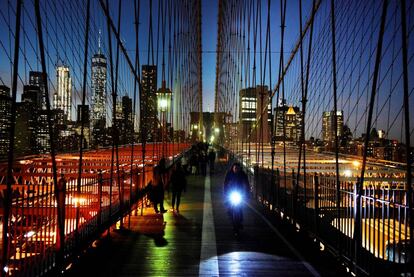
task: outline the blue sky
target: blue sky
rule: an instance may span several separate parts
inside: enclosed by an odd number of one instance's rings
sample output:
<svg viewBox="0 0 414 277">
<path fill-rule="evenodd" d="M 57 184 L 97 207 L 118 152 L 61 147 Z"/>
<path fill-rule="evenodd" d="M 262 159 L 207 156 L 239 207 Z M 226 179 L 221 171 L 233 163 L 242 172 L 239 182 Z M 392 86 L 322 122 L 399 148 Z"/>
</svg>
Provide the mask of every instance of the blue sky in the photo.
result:
<svg viewBox="0 0 414 277">
<path fill-rule="evenodd" d="M 216 58 L 217 30 L 218 4 L 216 0 L 211 1 L 202 1 L 202 13 L 203 53 L 202 57 L 203 61 L 203 91 L 204 95 L 203 100 L 203 110 L 207 111 L 214 110 L 214 93 Z"/>
<path fill-rule="evenodd" d="M 79 51 L 83 48 L 83 43 L 70 44 L 74 41 L 82 41 L 82 30 L 76 26 L 81 22 L 68 22 L 75 19 L 79 19 L 77 14 L 73 11 L 76 5 L 86 5 L 82 0 L 77 0 L 65 3 L 66 7 L 70 4 L 64 15 L 59 12 L 59 8 L 64 2 L 42 1 L 41 6 L 43 14 L 43 24 L 47 24 L 48 29 L 44 28 L 48 62 L 48 72 L 54 72 L 54 64 L 59 63 L 58 58 L 71 66 L 72 75 L 75 89 L 79 93 L 82 77 L 80 73 L 82 66 L 83 57 L 80 52 L 73 51 L 72 47 Z M 203 52 L 202 56 L 203 84 L 203 110 L 214 110 L 214 88 L 215 80 L 218 4 L 218 0 L 203 0 L 202 5 L 202 36 Z M 19 76 L 21 80 L 18 86 L 20 95 L 23 83 L 27 82 L 28 70 L 40 70 L 40 63 L 37 57 L 37 43 L 34 25 L 35 20 L 32 2 L 25 2 L 22 19 L 21 53 L 19 67 Z M 8 4 L 7 1 L 1 1 L 0 6 L 1 11 L 0 22 L 0 76 L 3 83 L 10 84 L 11 69 L 10 60 L 12 56 L 14 39 L 13 41 L 15 17 L 13 17 L 15 7 L 15 3 Z M 133 12 L 133 0 L 123 0 L 122 5 L 121 35 L 132 60 L 135 54 L 135 40 Z M 92 21 L 90 45 L 90 55 L 97 51 L 98 36 L 96 31 L 102 28 L 102 43 L 104 52 L 108 52 L 106 33 L 106 25 L 101 8 L 98 1 L 92 1 Z M 149 0 L 142 0 L 140 18 L 139 33 L 140 60 L 142 65 L 147 62 L 148 52 Z M 288 1 L 286 30 L 285 49 L 291 49 L 298 36 L 297 13 L 297 1 Z M 272 1 L 271 15 L 272 21 L 272 53 L 274 77 L 276 76 L 280 33 L 279 29 L 279 1 Z M 157 41 L 157 1 L 153 1 L 153 21 L 154 49 Z M 118 1 L 111 1 L 111 16 L 116 23 L 117 18 Z M 121 56 L 121 70 L 128 71 L 125 60 Z M 262 7 L 263 13 L 263 20 L 267 20 L 265 10 L 267 1 L 263 1 Z M 53 73 L 49 73 L 51 77 L 50 83 L 54 82 Z M 304 11 L 311 1 L 305 2 Z M 67 31 L 59 31 L 58 27 L 67 24 L 61 28 Z M 75 36 L 69 33 L 72 29 L 76 32 Z M 79 56 L 73 60 L 73 55 Z M 161 83 L 161 78 L 159 73 L 159 83 Z M 66 33 L 64 39 L 62 33 Z M 127 78 L 133 75 L 128 74 Z M 78 100 L 79 95 L 75 95 Z"/>
<path fill-rule="evenodd" d="M 344 95 L 339 99 L 346 116 L 345 120 L 358 136 L 364 131 L 367 97 L 370 92 L 376 41 L 381 1 L 369 1 L 349 0 L 348 3 L 337 1 L 338 67 L 338 90 Z M 84 21 L 83 17 L 85 0 L 57 1 L 40 1 L 44 23 L 45 43 L 47 50 L 47 63 L 52 93 L 55 79 L 55 64 L 59 62 L 57 58 L 70 65 L 74 86 L 73 114 L 80 98 L 82 83 Z M 399 19 L 398 5 L 394 2 L 390 2 L 384 45 L 384 54 L 380 76 L 380 85 L 376 107 L 378 128 L 386 129 L 389 121 L 392 137 L 401 138 L 402 112 L 402 94 Z M 315 25 L 314 49 L 321 49 L 322 53 L 316 52 L 311 74 L 321 74 L 311 80 L 314 96 L 308 104 L 314 126 L 312 131 L 318 136 L 322 111 L 332 109 L 331 68 L 329 26 L 329 2 L 325 1 L 321 7 Z M 218 0 L 202 0 L 202 47 L 203 111 L 214 110 Z M 18 99 L 19 102 L 23 84 L 27 83 L 28 70 L 40 70 L 34 24 L 33 1 L 25 1 L 22 19 L 22 30 L 19 68 Z M 11 87 L 11 61 L 13 51 L 14 18 L 15 1 L 0 1 L 0 81 Z M 275 87 L 279 67 L 280 27 L 280 1 L 271 0 L 272 83 L 270 87 Z M 132 61 L 135 55 L 135 42 L 133 8 L 133 0 L 122 0 L 121 37 Z M 104 53 L 108 53 L 106 22 L 98 0 L 92 0 L 92 21 L 89 56 L 98 51 L 98 29 L 103 31 L 102 43 Z M 298 0 L 288 0 L 287 7 L 285 42 L 285 62 L 298 38 L 299 33 Z M 141 65 L 147 63 L 148 53 L 149 0 L 141 0 L 141 10 L 139 29 L 139 54 Z M 286 79 L 287 97 L 289 104 L 300 105 L 300 95 L 298 91 L 298 64 L 296 58 Z M 121 54 L 120 67 L 120 84 L 119 95 L 133 95 L 133 76 L 124 58 Z M 409 75 L 412 76 L 414 66 L 413 3 L 407 7 L 409 38 Z M 153 0 L 153 19 L 154 49 L 157 39 L 157 1 Z M 308 18 L 312 0 L 303 0 L 303 23 Z M 117 21 L 117 1 L 110 1 L 110 9 L 112 20 Z M 267 1 L 262 0 L 262 23 L 264 27 L 267 17 Z M 351 47 L 359 49 L 351 60 Z M 361 64 L 361 78 L 357 79 L 358 64 Z M 414 84 L 410 80 L 409 89 L 413 93 Z M 410 97 L 410 108 L 414 105 L 414 97 Z M 158 59 L 162 58 L 162 50 L 160 45 Z M 390 89 L 394 91 L 392 97 L 388 97 Z M 392 106 L 388 106 L 388 99 L 392 99 Z M 161 73 L 157 83 L 161 85 Z M 262 39 L 265 39 L 263 26 Z M 346 36 L 352 39 L 345 39 L 340 36 Z M 265 84 L 269 85 L 268 76 Z M 90 75 L 90 58 L 88 68 Z M 414 122 L 411 118 L 411 127 Z M 364 83 L 359 86 L 360 81 Z"/>
</svg>

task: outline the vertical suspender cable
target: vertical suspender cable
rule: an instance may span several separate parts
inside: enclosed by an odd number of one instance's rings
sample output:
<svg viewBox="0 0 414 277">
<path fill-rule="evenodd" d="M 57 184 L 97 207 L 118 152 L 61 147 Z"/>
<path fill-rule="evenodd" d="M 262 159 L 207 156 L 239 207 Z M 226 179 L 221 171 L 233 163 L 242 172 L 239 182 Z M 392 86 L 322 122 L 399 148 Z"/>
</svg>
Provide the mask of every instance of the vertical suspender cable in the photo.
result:
<svg viewBox="0 0 414 277">
<path fill-rule="evenodd" d="M 382 13 L 380 21 L 380 28 L 378 38 L 376 57 L 373 75 L 373 81 L 372 85 L 371 96 L 369 104 L 369 110 L 364 143 L 363 158 L 360 180 L 358 189 L 357 194 L 360 195 L 362 194 L 362 189 L 364 185 L 364 177 L 367 158 L 369 141 L 370 141 L 370 136 L 372 121 L 372 116 L 377 88 L 378 75 L 381 60 L 383 41 L 385 26 L 387 11 L 388 0 L 384 0 Z M 355 244 L 356 244 L 355 251 L 355 258 L 358 258 L 358 252 L 361 245 L 361 233 L 360 226 L 355 226 L 354 236 Z M 359 215 L 360 211 L 357 209 L 355 218 L 361 217 Z M 357 261 L 354 263 L 357 264 Z M 360 224 L 359 222 L 356 223 Z"/>
<path fill-rule="evenodd" d="M 21 14 L 22 0 L 17 0 L 16 16 L 15 37 L 14 58 L 13 62 L 12 91 L 11 116 L 10 123 L 11 121 L 11 126 L 9 132 L 8 164 L 7 173 L 7 184 L 5 196 L 3 226 L 3 247 L 1 271 L 3 276 L 3 274 L 7 275 L 8 246 L 8 234 L 9 215 L 11 208 L 11 202 L 13 178 L 14 149 L 14 141 L 16 122 L 16 109 L 17 83 L 19 59 L 20 36 L 21 22 Z"/>
<path fill-rule="evenodd" d="M 303 70 L 304 72 L 303 66 L 304 68 L 303 59 L 303 38 L 301 38 L 300 49 L 300 77 L 301 83 L 302 113 L 303 113 L 304 108 L 305 104 L 304 93 L 305 95 L 304 80 L 304 75 Z M 296 182 L 299 186 L 300 178 L 300 169 L 302 152 L 302 148 L 304 144 L 304 136 L 301 132 L 301 135 L 299 143 L 299 153 L 298 162 L 297 175 Z M 301 35 L 302 31 L 302 0 L 299 0 L 299 32 Z M 306 177 L 304 174 L 304 182 L 306 182 Z M 304 121 L 302 118 L 302 126 Z"/>
<path fill-rule="evenodd" d="M 118 95 L 118 88 L 119 66 L 119 55 L 120 45 L 122 42 L 121 40 L 117 40 L 116 56 L 115 67 L 115 89 L 112 94 L 113 100 L 113 131 L 115 135 L 112 139 L 113 139 L 113 146 L 115 146 L 116 162 L 116 169 L 117 177 L 118 191 L 120 206 L 121 214 L 123 207 L 123 192 L 120 178 L 119 157 L 119 137 L 120 133 L 117 118 L 116 104 Z M 118 34 L 120 34 L 121 30 L 121 18 L 122 4 L 122 0 L 119 0 L 118 13 L 118 22 L 117 26 Z M 123 221 L 121 215 L 121 229 L 123 226 Z"/>
<path fill-rule="evenodd" d="M 304 97 L 302 100 L 303 101 L 302 118 L 302 124 L 301 129 L 302 127 L 301 137 L 302 135 L 301 141 L 303 144 L 303 161 L 304 189 L 305 191 L 304 200 L 305 204 L 307 200 L 306 197 L 306 191 L 307 187 L 306 178 L 306 152 L 305 133 L 306 108 L 308 92 L 309 79 L 311 59 L 312 47 L 313 32 L 314 24 L 314 18 L 316 10 L 315 11 L 316 5 L 316 0 L 313 0 L 312 7 L 311 23 L 310 30 L 308 49 L 307 57 L 305 82 Z M 300 163 L 298 167 L 298 175 L 300 168 Z M 299 161 L 300 162 L 300 158 Z"/>
<path fill-rule="evenodd" d="M 135 156 L 134 152 L 135 134 L 136 107 L 137 89 L 141 92 L 141 87 L 137 87 L 137 80 L 134 80 L 133 103 L 133 136 L 131 146 L 131 151 L 130 184 L 130 206 L 132 202 L 132 189 L 133 177 L 134 171 L 133 173 L 134 166 Z M 139 14 L 140 0 L 134 0 L 133 5 L 134 3 L 134 10 L 135 44 L 135 72 L 139 72 L 139 65 L 140 67 L 139 58 Z M 136 169 L 138 174 L 138 164 L 136 164 Z M 137 1 L 138 3 L 138 12 L 137 9 Z M 143 150 L 143 146 L 142 144 L 142 152 Z M 136 187 L 139 184 L 135 184 Z M 141 101 L 141 96 L 140 99 Z"/>
<path fill-rule="evenodd" d="M 115 145 L 114 140 L 116 135 L 115 126 L 115 122 L 114 118 L 115 118 L 116 109 L 114 108 L 113 109 L 113 113 L 112 117 L 113 119 L 112 126 L 113 124 L 112 133 L 113 139 L 112 143 L 111 160 L 110 175 L 109 198 L 110 198 L 109 205 L 109 217 L 111 217 L 112 213 L 112 196 L 113 176 L 113 172 L 114 164 L 113 166 L 115 151 L 114 153 Z M 109 11 L 106 15 L 107 17 L 107 29 L 108 35 L 109 55 L 110 71 L 111 85 L 113 104 L 113 108 L 114 106 L 115 108 L 116 96 L 115 97 L 115 102 L 114 100 L 114 96 L 115 90 L 114 83 L 113 60 L 111 32 L 110 26 L 110 22 Z M 109 0 L 106 0 L 106 5 L 109 10 L 109 1 Z M 108 237 L 110 234 L 110 230 L 108 227 Z M 101 5 L 103 4 L 102 1 L 104 0 L 101 0 Z"/>
<path fill-rule="evenodd" d="M 403 74 L 404 102 L 405 135 L 406 151 L 406 187 L 408 204 L 409 216 L 409 227 L 410 249 L 408 249 L 409 253 L 408 257 L 413 257 L 414 252 L 413 237 L 414 221 L 413 202 L 412 179 L 411 164 L 413 161 L 411 150 L 410 135 L 410 123 L 409 100 L 408 71 L 408 59 L 407 50 L 408 46 L 407 39 L 407 33 L 406 10 L 406 0 L 400 0 L 401 8 L 401 25 L 402 29 L 401 33 L 402 37 L 402 52 Z M 407 271 L 413 272 L 414 266 L 414 262 L 412 258 L 408 266 L 409 270 Z"/>
<path fill-rule="evenodd" d="M 77 195 L 78 199 L 80 198 L 81 190 L 82 165 L 84 137 L 84 130 L 85 118 L 84 109 L 86 97 L 86 91 L 87 71 L 88 45 L 89 37 L 90 15 L 90 0 L 87 1 L 86 21 L 85 42 L 83 76 L 82 101 L 82 105 L 80 113 L 81 115 L 81 131 L 79 141 L 80 148 L 79 151 L 78 176 L 77 181 Z M 75 237 L 77 246 L 79 246 L 79 225 L 80 209 L 80 205 L 77 205 L 76 210 L 76 222 Z"/>
<path fill-rule="evenodd" d="M 202 82 L 202 15 L 201 0 L 197 0 L 196 4 L 197 6 L 197 15 L 196 13 L 197 23 L 196 29 L 197 35 L 197 44 L 195 48 L 196 48 L 197 54 L 197 81 L 198 87 L 196 88 L 198 96 L 198 107 L 200 115 L 199 116 L 199 126 L 202 130 L 204 125 L 203 120 L 203 115 Z"/>
<path fill-rule="evenodd" d="M 159 127 L 157 126 L 155 134 L 156 136 L 156 140 L 155 144 L 157 155 L 158 157 L 161 153 L 162 158 L 164 154 L 163 149 L 164 128 L 163 123 L 164 125 L 164 113 L 160 111 L 159 118 L 160 122 Z M 155 64 L 157 67 L 157 78 L 158 80 L 158 72 L 159 68 L 158 67 L 159 53 L 159 49 L 160 27 L 160 19 L 163 17 L 161 8 L 162 4 L 163 1 L 158 1 L 157 22 L 156 43 L 155 60 Z M 158 108 L 157 110 L 157 116 L 158 114 Z M 158 97 L 157 99 L 157 104 L 158 102 Z M 161 135 L 161 137 L 158 136 Z"/>
<path fill-rule="evenodd" d="M 282 117 L 283 139 L 283 160 L 284 182 L 284 192 L 286 196 L 287 185 L 286 166 L 286 124 L 285 119 L 286 115 L 286 111 L 284 111 L 285 107 L 285 94 L 284 75 L 281 82 L 282 98 Z M 286 9 L 286 4 L 287 6 L 286 0 L 280 0 L 281 18 L 281 35 L 280 58 L 280 67 L 279 73 L 281 78 L 283 70 L 284 66 L 284 33 L 285 29 Z"/>
<path fill-rule="evenodd" d="M 54 132 L 52 124 L 52 119 L 50 105 L 50 101 L 48 89 L 48 82 L 44 44 L 43 38 L 41 17 L 39 0 L 35 0 L 34 5 L 35 5 L 36 23 L 38 35 L 39 48 L 41 57 L 42 70 L 42 74 L 45 92 L 45 96 L 47 113 L 47 120 L 48 124 L 49 134 L 51 149 L 52 169 L 53 173 L 53 178 L 55 190 L 56 199 L 59 191 L 57 185 L 57 170 L 55 148 L 55 143 Z M 62 264 L 64 256 L 64 244 L 65 240 L 64 233 L 64 229 L 65 223 L 63 218 L 62 213 L 58 212 L 58 216 L 57 249 L 58 252 L 57 257 L 57 264 Z M 60 211 L 64 208 L 59 201 L 56 201 L 57 205 L 57 210 Z"/>
<path fill-rule="evenodd" d="M 266 33 L 265 54 L 264 66 L 263 73 L 263 77 L 262 86 L 264 86 L 265 81 L 266 69 L 267 55 L 269 55 L 269 83 L 271 86 L 271 59 L 270 54 L 271 56 L 271 51 L 270 46 L 271 48 L 270 39 L 271 39 L 270 32 L 270 16 L 271 2 L 272 1 L 268 0 L 268 4 L 267 8 L 268 8 L 267 20 Z M 271 103 L 272 103 L 271 99 L 268 99 L 269 95 L 269 93 L 266 89 L 265 95 L 267 96 L 266 107 L 266 113 L 269 114 L 268 111 L 268 105 L 272 106 Z M 264 144 L 262 139 L 262 145 L 261 149 L 262 157 L 261 156 L 262 164 L 262 168 L 264 165 Z M 267 118 L 267 121 L 263 124 L 266 124 L 268 131 L 268 127 L 269 123 L 268 122 L 269 118 Z M 264 138 L 263 130 L 263 126 L 262 129 L 262 138 Z M 263 106 L 261 113 L 264 109 L 264 108 Z M 271 132 L 271 138 L 272 136 L 272 130 Z M 264 104 L 266 102 L 263 102 L 262 105 Z M 266 141 L 268 141 L 268 136 L 267 138 Z M 266 133 L 267 136 L 269 135 Z"/>
<path fill-rule="evenodd" d="M 368 120 L 366 128 L 364 144 L 363 159 L 360 180 L 360 184 L 362 188 L 363 185 L 364 177 L 367 157 L 368 147 L 372 122 L 372 116 L 375 98 L 377 90 L 378 73 L 381 60 L 383 41 L 387 11 L 388 0 L 383 0 L 383 8 L 381 17 L 379 34 L 378 38 L 376 58 L 375 63 L 372 86 L 368 117 Z"/>
<path fill-rule="evenodd" d="M 335 141 L 335 154 L 336 176 L 336 197 L 337 219 L 337 223 L 336 228 L 341 231 L 340 224 L 340 191 L 339 168 L 339 154 L 338 137 L 337 102 L 337 78 L 336 73 L 337 75 L 336 64 L 336 54 L 335 21 L 335 13 L 334 0 L 331 0 L 331 23 L 332 45 L 332 62 L 333 82 L 332 86 L 333 86 L 334 110 L 334 121 L 333 128 L 335 133 L 334 137 Z M 341 247 L 338 247 L 339 252 L 340 251 Z"/>
</svg>

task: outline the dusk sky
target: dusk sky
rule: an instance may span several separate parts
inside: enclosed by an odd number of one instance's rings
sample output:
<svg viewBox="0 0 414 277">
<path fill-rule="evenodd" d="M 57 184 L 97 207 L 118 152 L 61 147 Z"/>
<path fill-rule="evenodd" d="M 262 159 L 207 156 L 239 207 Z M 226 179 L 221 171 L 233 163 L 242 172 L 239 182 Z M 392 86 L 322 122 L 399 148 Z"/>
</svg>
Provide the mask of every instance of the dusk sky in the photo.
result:
<svg viewBox="0 0 414 277">
<path fill-rule="evenodd" d="M 214 89 L 215 80 L 217 32 L 218 0 L 202 1 L 202 35 L 203 53 L 202 57 L 203 71 L 203 110 L 214 110 Z M 33 6 L 26 3 L 22 16 L 23 34 L 21 39 L 25 49 L 21 48 L 20 67 L 19 74 L 23 82 L 28 74 L 24 69 L 28 71 L 32 69 L 36 70 L 40 64 L 36 53 L 37 42 L 34 30 L 34 25 L 35 20 Z M 12 42 L 9 38 L 13 36 L 15 20 L 12 16 L 15 8 L 3 1 L 0 4 L 1 12 L 0 37 L 1 41 L 0 54 L 0 76 L 4 83 L 9 84 L 11 73 L 10 61 L 12 50 Z M 122 10 L 121 35 L 131 58 L 134 59 L 135 38 L 133 20 L 133 1 L 123 1 Z M 102 48 L 107 52 L 106 24 L 98 1 L 92 1 L 92 22 L 91 31 L 92 35 L 90 40 L 91 52 L 96 52 L 98 41 L 97 29 L 102 29 Z M 288 1 L 285 45 L 286 53 L 292 48 L 298 37 L 298 10 L 297 1 Z M 276 76 L 279 56 L 278 50 L 280 46 L 280 10 L 278 1 L 272 1 L 271 16 L 272 28 L 272 54 L 274 75 Z M 148 44 L 149 2 L 145 0 L 141 2 L 140 23 L 140 56 L 141 64 L 146 63 L 148 56 Z M 46 46 L 51 45 L 48 50 L 49 66 L 56 64 L 58 51 L 60 60 L 67 63 L 65 55 L 71 60 L 72 53 L 64 53 L 63 46 L 59 44 L 57 52 L 53 43 L 56 39 L 53 30 L 49 30 L 50 34 L 46 35 L 46 39 L 51 41 Z M 153 23 L 154 45 L 157 37 L 157 1 L 153 1 Z M 46 6 L 42 7 L 47 11 L 47 16 L 50 21 L 50 28 L 57 24 L 54 19 L 56 7 Z M 117 18 L 117 1 L 111 1 L 111 15 L 115 23 Z M 307 16 L 311 1 L 304 1 L 304 17 Z M 263 25 L 266 19 L 266 6 L 267 1 L 263 1 L 262 9 L 263 13 Z M 76 82 L 81 76 L 74 76 L 75 88 L 81 84 Z M 58 34 L 58 40 L 62 40 L 62 36 Z M 81 32 L 78 33 L 79 40 L 81 40 Z M 22 81 L 18 87 L 22 89 Z M 48 69 L 53 72 L 53 66 Z M 72 75 L 79 75 L 74 71 Z M 265 29 L 262 34 L 264 39 Z M 76 64 L 77 68 L 82 64 Z M 81 55 L 78 52 L 79 60 Z M 51 82 L 55 82 L 52 77 Z"/>
<path fill-rule="evenodd" d="M 371 87 L 378 29 L 380 3 L 375 1 L 371 2 L 352 1 L 349 5 L 339 1 L 337 7 L 337 21 L 338 83 L 339 105 L 344 111 L 346 122 L 358 137 L 364 132 L 366 119 L 368 95 Z M 84 12 L 84 1 L 41 1 L 47 57 L 47 64 L 52 92 L 54 91 L 55 75 L 55 65 L 61 63 L 68 64 L 71 69 L 74 91 L 73 112 L 79 103 L 82 85 L 84 16 L 77 11 Z M 389 7 L 389 13 L 385 30 L 383 58 L 374 118 L 374 126 L 388 131 L 393 137 L 402 138 L 401 125 L 403 121 L 402 114 L 401 48 L 399 26 L 398 6 L 393 1 Z M 315 20 L 314 49 L 310 83 L 313 95 L 309 104 L 309 132 L 316 136 L 320 135 L 319 123 L 323 111 L 332 109 L 331 67 L 329 21 L 330 7 L 329 2 L 323 2 Z M 203 111 L 213 111 L 215 90 L 218 0 L 205 0 L 202 4 L 202 50 Z M 28 83 L 28 71 L 40 69 L 34 12 L 32 2 L 25 2 L 22 17 L 22 29 L 19 68 L 18 99 L 19 102 L 23 84 Z M 142 0 L 141 5 L 139 23 L 139 53 L 140 65 L 148 63 L 148 58 L 153 55 L 148 50 L 154 51 L 154 63 L 158 63 L 158 87 L 161 83 L 161 61 L 162 57 L 161 32 L 158 28 L 158 1 L 153 1 L 152 14 L 153 34 L 154 46 L 149 48 L 149 0 Z M 15 2 L 0 1 L 0 82 L 11 87 L 11 65 L 15 18 Z M 270 16 L 271 40 L 272 80 L 270 84 L 267 69 L 265 84 L 271 88 L 275 87 L 279 69 L 280 31 L 280 1 L 271 1 Z M 98 1 L 92 1 L 91 30 L 89 38 L 89 57 L 98 51 L 98 32 L 102 32 L 101 44 L 103 53 L 108 57 L 108 43 L 105 17 Z M 122 2 L 121 17 L 121 37 L 131 60 L 135 59 L 135 43 L 133 1 L 126 0 Z M 298 1 L 287 1 L 284 48 L 285 62 L 298 39 L 299 31 Z M 286 98 L 289 105 L 301 105 L 298 74 L 299 66 L 297 55 L 286 77 Z M 119 96 L 128 95 L 132 98 L 133 90 L 133 75 L 121 53 L 120 58 Z M 262 32 L 257 35 L 264 48 L 267 14 L 267 1 L 261 1 Z M 409 73 L 413 72 L 414 35 L 409 37 Z M 309 17 L 312 1 L 303 1 L 303 25 Z M 118 1 L 110 1 L 111 17 L 116 24 L 118 16 Z M 167 28 L 173 25 L 174 21 L 166 16 Z M 89 80 L 87 102 L 91 102 L 90 85 Z M 90 59 L 88 59 L 88 77 L 90 81 Z M 412 33 L 413 22 L 409 20 L 409 29 Z M 63 14 L 61 7 L 64 4 L 68 6 Z M 166 79 L 171 75 L 166 67 Z M 409 5 L 409 11 L 413 11 L 413 5 Z M 410 92 L 414 85 L 410 82 Z M 410 103 L 414 103 L 411 96 Z"/>
</svg>

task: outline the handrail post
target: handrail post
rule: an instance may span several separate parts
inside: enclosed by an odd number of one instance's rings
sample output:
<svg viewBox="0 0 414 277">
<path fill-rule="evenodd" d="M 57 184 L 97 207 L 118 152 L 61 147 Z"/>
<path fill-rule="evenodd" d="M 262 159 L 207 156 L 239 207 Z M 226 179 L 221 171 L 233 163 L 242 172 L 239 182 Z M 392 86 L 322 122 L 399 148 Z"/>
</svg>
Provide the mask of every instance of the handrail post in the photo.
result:
<svg viewBox="0 0 414 277">
<path fill-rule="evenodd" d="M 102 195 L 103 179 L 103 175 L 101 170 L 99 170 L 98 175 L 98 205 L 99 205 L 97 221 L 98 229 L 100 229 L 102 222 Z"/>
<path fill-rule="evenodd" d="M 362 187 L 362 183 L 361 185 L 360 180 L 359 177 L 354 187 L 354 241 L 354 248 L 355 246 L 354 253 L 355 273 L 357 273 L 357 265 L 358 261 L 359 249 L 361 246 L 361 205 Z"/>
<path fill-rule="evenodd" d="M 259 174 L 260 176 L 259 168 L 256 164 L 254 167 L 254 177 L 255 187 L 254 185 L 255 191 L 255 198 L 256 202 L 258 198 L 258 187 L 260 183 L 260 178 Z"/>
<path fill-rule="evenodd" d="M 278 209 L 280 209 L 280 172 L 278 168 L 276 170 L 276 200 L 277 204 L 276 204 Z"/>
<path fill-rule="evenodd" d="M 293 168 L 292 171 L 291 175 L 292 185 L 292 191 L 291 196 L 292 202 L 292 214 L 293 222 L 296 222 L 297 220 L 296 215 L 297 217 L 297 193 L 298 195 L 297 188 L 297 182 L 295 179 L 295 172 Z"/>
<path fill-rule="evenodd" d="M 315 173 L 313 177 L 314 189 L 314 226 L 316 236 L 318 234 L 319 224 L 319 178 L 317 173 Z"/>
<path fill-rule="evenodd" d="M 63 174 L 62 174 L 60 179 L 55 187 L 55 191 L 57 202 L 57 211 L 58 215 L 57 234 L 56 246 L 57 254 L 57 260 L 58 268 L 63 265 L 64 260 L 65 240 L 65 213 L 66 205 L 65 201 L 66 195 L 66 187 L 67 183 L 65 178 Z"/>
<path fill-rule="evenodd" d="M 120 185 L 120 194 L 119 198 L 120 212 L 120 229 L 123 229 L 124 227 L 124 214 L 125 210 L 124 195 L 125 177 L 126 174 L 125 173 L 124 169 L 122 169 L 121 174 L 120 180 L 118 179 L 120 182 L 119 187 Z"/>
</svg>

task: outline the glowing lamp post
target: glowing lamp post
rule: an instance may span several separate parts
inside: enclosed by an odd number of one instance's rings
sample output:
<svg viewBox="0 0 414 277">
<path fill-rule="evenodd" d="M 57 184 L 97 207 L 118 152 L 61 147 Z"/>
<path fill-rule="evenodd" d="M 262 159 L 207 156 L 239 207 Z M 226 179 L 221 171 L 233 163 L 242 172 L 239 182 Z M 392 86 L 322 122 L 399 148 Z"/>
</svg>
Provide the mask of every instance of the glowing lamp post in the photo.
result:
<svg viewBox="0 0 414 277">
<path fill-rule="evenodd" d="M 161 134 L 162 144 L 162 155 L 165 156 L 166 152 L 166 134 L 167 113 L 170 108 L 172 96 L 172 93 L 170 89 L 166 87 L 165 81 L 162 82 L 162 86 L 157 92 L 157 99 L 158 109 L 160 113 Z"/>
</svg>

